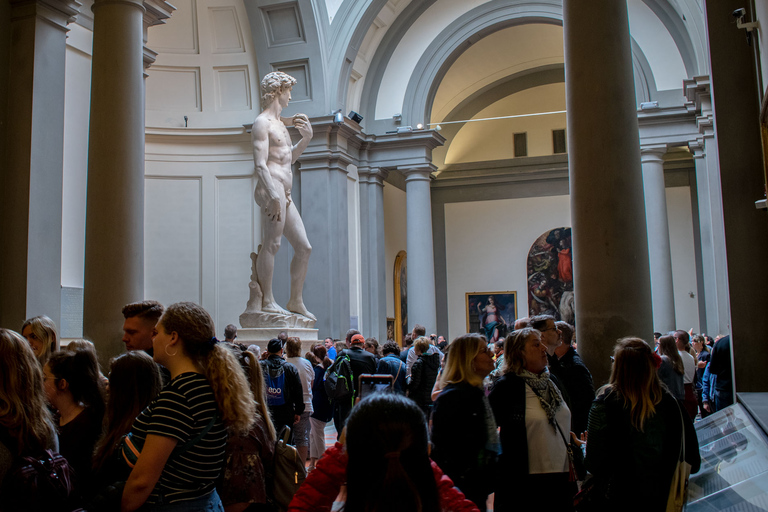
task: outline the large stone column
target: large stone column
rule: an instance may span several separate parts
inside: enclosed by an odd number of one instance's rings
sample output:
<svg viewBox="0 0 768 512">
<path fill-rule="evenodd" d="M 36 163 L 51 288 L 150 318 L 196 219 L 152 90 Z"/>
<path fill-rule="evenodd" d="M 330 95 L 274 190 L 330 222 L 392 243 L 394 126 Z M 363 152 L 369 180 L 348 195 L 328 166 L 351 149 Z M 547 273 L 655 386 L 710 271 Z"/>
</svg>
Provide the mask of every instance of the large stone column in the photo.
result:
<svg viewBox="0 0 768 512">
<path fill-rule="evenodd" d="M 431 194 L 430 187 L 432 166 L 411 168 L 402 171 L 406 175 L 407 242 L 408 319 L 411 324 L 409 328 L 418 323 L 426 327 L 427 333 L 436 332 L 436 301 L 431 210 Z"/>
<path fill-rule="evenodd" d="M 637 336 L 651 341 L 653 332 L 648 248 L 640 157 L 639 137 L 634 90 L 627 7 L 625 2 L 607 2 L 596 0 L 564 0 L 564 31 L 570 186 L 574 257 L 574 277 L 577 337 L 581 354 L 593 375 L 596 387 L 606 382 L 610 373 L 610 356 L 616 340 L 625 336 Z M 595 95 L 595 84 L 599 84 L 603 93 Z"/>
<path fill-rule="evenodd" d="M 359 131 L 346 124 L 338 127 L 332 123 L 332 117 L 311 119 L 315 136 L 299 159 L 299 173 L 293 184 L 300 178 L 301 200 L 297 201 L 312 250 L 303 296 L 306 306 L 317 318 L 316 328 L 320 339 L 329 336 L 342 339 L 350 326 L 350 286 L 348 192 L 348 165 L 355 163 L 354 155 L 350 154 Z M 277 294 L 279 279 L 276 265 L 274 289 Z M 290 245 L 284 241 L 280 254 Z M 281 272 L 281 279 L 289 277 L 287 272 Z"/>
<path fill-rule="evenodd" d="M 0 326 L 20 330 L 25 318 L 43 314 L 48 315 L 60 326 L 61 306 L 61 266 L 64 103 L 66 36 L 68 23 L 72 22 L 81 4 L 76 0 L 51 0 L 27 1 L 11 0 L 8 8 L 10 33 L 0 37 L 8 37 L 7 97 L 2 97 L 8 107 L 0 110 L 7 115 L 7 123 L 0 130 L 6 152 L 0 165 L 0 236 L 5 246 L 0 257 Z"/>
<path fill-rule="evenodd" d="M 362 167 L 358 169 L 360 193 L 360 224 L 362 256 L 361 261 L 361 285 L 362 291 L 361 332 L 365 332 L 367 336 L 375 336 L 382 345 L 386 340 L 386 272 L 384 228 L 384 183 L 389 171 Z"/>
<path fill-rule="evenodd" d="M 676 329 L 671 252 L 665 188 L 663 162 L 663 156 L 667 149 L 665 145 L 655 145 L 641 148 L 641 157 L 644 188 L 649 255 L 651 282 L 653 318 L 654 330 L 664 333 Z"/>
<path fill-rule="evenodd" d="M 145 11 L 141 0 L 95 0 L 93 7 L 94 21 L 87 195 L 83 335 L 93 340 L 105 359 L 122 351 L 122 307 L 127 303 L 144 299 L 144 144 L 143 17 Z"/>
<path fill-rule="evenodd" d="M 685 82 L 686 95 L 697 113 L 697 123 L 701 137 L 689 144 L 695 166 L 699 229 L 701 250 L 704 311 L 702 318 L 702 329 L 711 336 L 728 333 L 730 329 L 730 319 L 725 237 L 717 145 L 714 135 L 714 128 L 709 77 L 697 77 Z"/>
<path fill-rule="evenodd" d="M 768 289 L 768 266 L 765 261 L 768 250 L 768 222 L 765 211 L 755 209 L 755 201 L 764 198 L 765 188 L 760 119 L 761 99 L 764 91 L 759 90 L 753 48 L 757 36 L 752 33 L 752 45 L 748 44 L 744 31 L 735 27 L 731 13 L 745 4 L 736 0 L 706 0 L 705 4 L 711 69 L 711 86 L 718 151 L 730 304 L 732 351 L 735 372 L 734 383 L 736 392 L 758 392 L 768 390 L 768 374 L 765 370 L 765 362 L 768 358 L 768 346 L 761 335 L 768 331 L 768 316 L 763 313 L 764 308 L 763 291 Z"/>
</svg>

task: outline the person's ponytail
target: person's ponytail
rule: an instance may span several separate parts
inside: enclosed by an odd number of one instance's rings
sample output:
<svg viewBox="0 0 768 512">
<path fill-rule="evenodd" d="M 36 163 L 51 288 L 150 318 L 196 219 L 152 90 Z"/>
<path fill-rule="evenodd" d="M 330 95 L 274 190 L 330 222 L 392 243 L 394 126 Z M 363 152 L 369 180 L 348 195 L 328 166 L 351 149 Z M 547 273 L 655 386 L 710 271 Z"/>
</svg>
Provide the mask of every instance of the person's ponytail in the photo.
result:
<svg viewBox="0 0 768 512">
<path fill-rule="evenodd" d="M 203 363 L 205 375 L 211 386 L 224 423 L 237 433 L 246 434 L 250 429 L 254 421 L 255 407 L 253 395 L 238 362 L 230 350 L 220 344 L 216 344 L 207 355 L 203 356 Z"/>
</svg>

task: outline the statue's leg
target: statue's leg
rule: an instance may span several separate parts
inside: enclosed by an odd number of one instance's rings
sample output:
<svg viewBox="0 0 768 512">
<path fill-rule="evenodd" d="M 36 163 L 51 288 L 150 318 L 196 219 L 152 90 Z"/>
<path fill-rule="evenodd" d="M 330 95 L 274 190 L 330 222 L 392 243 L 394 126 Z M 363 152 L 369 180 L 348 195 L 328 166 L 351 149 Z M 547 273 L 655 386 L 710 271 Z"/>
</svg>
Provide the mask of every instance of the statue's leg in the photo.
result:
<svg viewBox="0 0 768 512">
<path fill-rule="evenodd" d="M 256 262 L 257 278 L 263 294 L 262 303 L 262 310 L 268 312 L 275 312 L 285 314 L 289 313 L 276 303 L 273 294 L 273 286 L 274 261 L 279 248 L 285 224 L 286 215 L 282 214 L 279 220 L 270 220 L 262 211 L 262 246 Z M 281 211 L 285 209 L 285 198 L 281 197 Z"/>
<path fill-rule="evenodd" d="M 288 205 L 286 216 L 284 234 L 294 250 L 294 255 L 290 264 L 291 280 L 290 299 L 286 306 L 289 311 L 300 314 L 313 320 L 317 320 L 307 309 L 303 301 L 303 287 L 307 272 L 308 264 L 312 248 L 308 240 L 303 222 L 293 202 Z"/>
</svg>

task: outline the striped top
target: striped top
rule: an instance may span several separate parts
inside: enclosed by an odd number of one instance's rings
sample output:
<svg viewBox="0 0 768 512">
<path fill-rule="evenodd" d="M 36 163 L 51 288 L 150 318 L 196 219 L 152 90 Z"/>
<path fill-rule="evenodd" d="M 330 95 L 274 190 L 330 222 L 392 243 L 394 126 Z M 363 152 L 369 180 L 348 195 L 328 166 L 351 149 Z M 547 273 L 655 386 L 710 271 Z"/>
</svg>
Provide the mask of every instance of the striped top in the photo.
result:
<svg viewBox="0 0 768 512">
<path fill-rule="evenodd" d="M 211 387 L 204 375 L 196 373 L 183 373 L 174 378 L 136 419 L 132 427 L 132 434 L 143 443 L 148 433 L 178 439 L 177 449 L 199 435 L 217 411 L 217 404 Z M 159 480 L 147 501 L 151 505 L 172 503 L 196 499 L 210 494 L 223 467 L 227 432 L 220 418 L 200 441 L 182 453 L 173 452 L 166 463 Z"/>
</svg>

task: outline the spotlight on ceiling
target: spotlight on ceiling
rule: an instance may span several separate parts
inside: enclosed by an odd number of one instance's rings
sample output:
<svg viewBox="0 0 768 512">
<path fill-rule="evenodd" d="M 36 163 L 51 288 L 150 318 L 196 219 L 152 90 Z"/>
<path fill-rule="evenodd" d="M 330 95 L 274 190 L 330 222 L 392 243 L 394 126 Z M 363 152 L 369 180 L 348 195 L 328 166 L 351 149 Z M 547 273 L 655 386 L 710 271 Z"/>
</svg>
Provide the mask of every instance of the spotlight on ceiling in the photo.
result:
<svg viewBox="0 0 768 512">
<path fill-rule="evenodd" d="M 424 127 L 422 123 L 418 123 L 416 126 L 416 128 L 420 130 Z"/>
<path fill-rule="evenodd" d="M 352 120 L 358 124 L 363 120 L 363 116 L 354 111 L 350 111 L 348 117 Z"/>
<path fill-rule="evenodd" d="M 339 126 L 344 123 L 344 117 L 342 113 L 341 114 L 341 109 L 339 109 L 332 112 L 333 116 L 333 123 Z"/>
</svg>

